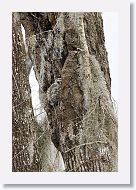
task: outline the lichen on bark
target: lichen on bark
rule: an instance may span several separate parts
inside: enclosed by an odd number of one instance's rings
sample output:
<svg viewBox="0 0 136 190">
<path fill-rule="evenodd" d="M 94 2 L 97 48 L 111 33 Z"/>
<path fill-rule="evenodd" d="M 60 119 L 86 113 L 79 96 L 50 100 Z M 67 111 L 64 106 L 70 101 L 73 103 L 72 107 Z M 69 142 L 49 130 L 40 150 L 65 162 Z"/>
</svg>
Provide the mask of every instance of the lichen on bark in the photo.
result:
<svg viewBox="0 0 136 190">
<path fill-rule="evenodd" d="M 41 165 L 39 156 L 35 141 L 35 124 L 30 94 L 31 94 L 26 68 L 25 64 L 26 56 L 25 48 L 23 42 L 23 38 L 21 30 L 21 25 L 20 18 L 18 13 L 13 13 L 12 18 L 12 39 L 13 43 L 12 58 L 12 72 L 13 88 L 12 93 L 13 91 L 12 100 L 12 154 L 12 171 L 15 172 L 25 172 L 40 171 L 41 169 Z"/>
<path fill-rule="evenodd" d="M 39 85 L 39 94 L 42 106 L 44 110 L 47 114 L 46 123 L 48 123 L 48 132 L 40 140 L 44 150 L 45 151 L 44 147 L 49 143 L 43 143 L 48 133 L 48 137 L 62 156 L 65 166 L 65 171 L 80 172 L 84 171 L 89 172 L 106 172 L 117 171 L 118 144 L 117 131 L 118 124 L 111 98 L 111 82 L 107 54 L 105 47 L 105 39 L 103 29 L 103 22 L 101 13 L 94 12 L 90 13 L 76 13 L 64 12 L 62 13 L 19 13 L 22 25 L 23 25 L 26 33 L 26 42 L 28 50 L 28 54 L 33 64 L 35 75 Z M 46 152 L 42 154 L 42 169 L 46 160 L 43 158 Z M 62 79 L 60 84 L 55 81 Z M 55 93 L 49 98 L 51 92 Z M 52 92 L 51 88 L 56 88 Z M 50 98 L 56 98 L 55 101 Z"/>
</svg>

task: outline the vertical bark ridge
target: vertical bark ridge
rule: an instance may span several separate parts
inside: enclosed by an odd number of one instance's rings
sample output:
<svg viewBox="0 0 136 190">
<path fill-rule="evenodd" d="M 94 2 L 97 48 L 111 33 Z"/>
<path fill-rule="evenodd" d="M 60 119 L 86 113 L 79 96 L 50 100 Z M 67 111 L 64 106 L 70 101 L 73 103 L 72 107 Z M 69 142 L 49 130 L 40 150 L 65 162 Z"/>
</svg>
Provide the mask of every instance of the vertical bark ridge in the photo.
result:
<svg viewBox="0 0 136 190">
<path fill-rule="evenodd" d="M 47 113 L 49 125 L 51 130 L 51 137 L 54 144 L 61 153 L 66 167 L 66 171 L 89 171 L 93 172 L 100 171 L 117 171 L 117 149 L 118 145 L 117 141 L 117 120 L 111 100 L 111 82 L 107 54 L 105 47 L 105 41 L 103 29 L 103 23 L 101 13 L 48 13 L 42 14 L 38 12 L 36 16 L 40 19 L 32 19 L 32 13 L 28 13 L 22 16 L 22 22 L 25 28 L 27 36 L 27 43 L 30 56 L 34 65 L 36 76 L 40 89 L 40 96 L 43 107 Z M 62 81 L 60 91 L 59 103 L 56 105 L 51 105 L 48 99 L 48 91 L 59 77 Z M 29 27 L 27 27 L 28 21 L 29 23 Z M 38 26 L 35 30 L 35 25 Z"/>
<path fill-rule="evenodd" d="M 13 25 L 12 29 L 13 49 L 12 63 L 13 89 L 13 93 L 12 100 L 13 104 L 12 109 L 13 107 L 12 114 L 13 112 L 12 127 L 12 145 L 13 149 L 12 154 L 12 160 L 13 164 L 12 171 L 17 172 L 25 172 L 40 171 L 41 167 L 37 149 L 36 146 L 36 142 L 34 145 L 35 135 L 34 127 L 35 125 L 33 112 L 30 93 L 30 88 L 27 73 L 25 64 L 25 60 L 26 56 L 25 49 L 23 42 L 23 37 L 21 31 L 21 25 L 19 15 L 18 13 L 13 13 Z"/>
</svg>

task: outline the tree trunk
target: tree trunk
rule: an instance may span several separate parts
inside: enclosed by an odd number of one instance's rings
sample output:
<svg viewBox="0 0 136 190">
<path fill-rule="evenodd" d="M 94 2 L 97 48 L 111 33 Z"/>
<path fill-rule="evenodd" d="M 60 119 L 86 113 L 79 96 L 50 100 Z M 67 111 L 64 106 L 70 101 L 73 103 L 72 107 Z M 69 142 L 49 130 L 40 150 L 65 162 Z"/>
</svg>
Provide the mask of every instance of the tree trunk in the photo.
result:
<svg viewBox="0 0 136 190">
<path fill-rule="evenodd" d="M 36 145 L 35 138 L 35 122 L 32 108 L 30 87 L 25 64 L 26 55 L 25 48 L 23 42 L 23 38 L 21 30 L 21 25 L 19 15 L 18 13 L 13 13 L 12 22 L 13 22 L 12 33 L 13 44 L 12 59 L 12 77 L 13 84 L 12 113 L 13 117 L 12 122 L 12 160 L 12 171 L 15 172 L 25 172 L 40 171 L 41 167 L 40 160 Z"/>
<path fill-rule="evenodd" d="M 51 138 L 56 148 L 61 152 L 65 166 L 65 171 L 71 171 L 76 172 L 80 171 L 103 172 L 117 171 L 117 120 L 111 100 L 111 82 L 107 54 L 105 47 L 105 41 L 103 29 L 103 23 L 101 13 L 20 13 L 21 17 L 21 21 L 26 31 L 26 41 L 30 59 L 32 60 L 37 80 L 39 84 L 39 93 L 43 107 L 46 112 L 48 117 L 48 121 L 51 133 Z"/>
</svg>

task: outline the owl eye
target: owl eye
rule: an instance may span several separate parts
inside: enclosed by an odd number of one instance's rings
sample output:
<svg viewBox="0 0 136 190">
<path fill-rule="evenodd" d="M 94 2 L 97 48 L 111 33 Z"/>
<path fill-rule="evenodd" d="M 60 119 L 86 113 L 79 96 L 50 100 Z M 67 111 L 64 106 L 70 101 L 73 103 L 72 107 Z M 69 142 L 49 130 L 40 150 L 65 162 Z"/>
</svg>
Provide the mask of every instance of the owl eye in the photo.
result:
<svg viewBox="0 0 136 190">
<path fill-rule="evenodd" d="M 58 84 L 61 84 L 61 81 L 57 81 Z"/>
</svg>

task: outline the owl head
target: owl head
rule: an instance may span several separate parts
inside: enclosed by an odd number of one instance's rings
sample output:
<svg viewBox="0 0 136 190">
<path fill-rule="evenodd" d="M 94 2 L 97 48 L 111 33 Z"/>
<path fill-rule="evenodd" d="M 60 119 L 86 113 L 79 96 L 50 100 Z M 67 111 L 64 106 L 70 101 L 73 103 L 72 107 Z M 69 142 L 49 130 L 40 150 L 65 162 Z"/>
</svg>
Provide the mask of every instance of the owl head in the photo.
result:
<svg viewBox="0 0 136 190">
<path fill-rule="evenodd" d="M 55 81 L 55 83 L 60 84 L 62 83 L 62 79 L 60 78 L 56 78 Z"/>
</svg>

